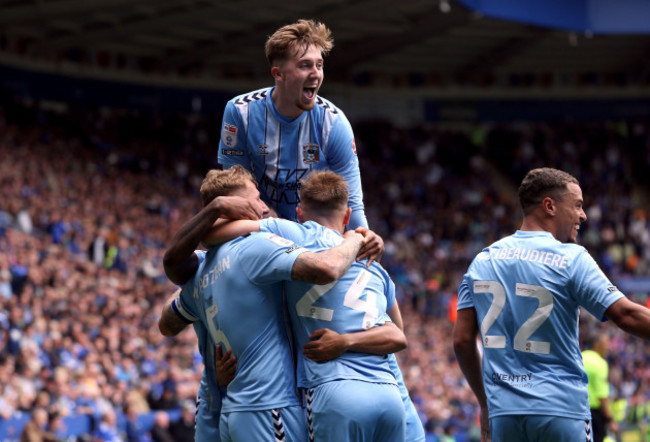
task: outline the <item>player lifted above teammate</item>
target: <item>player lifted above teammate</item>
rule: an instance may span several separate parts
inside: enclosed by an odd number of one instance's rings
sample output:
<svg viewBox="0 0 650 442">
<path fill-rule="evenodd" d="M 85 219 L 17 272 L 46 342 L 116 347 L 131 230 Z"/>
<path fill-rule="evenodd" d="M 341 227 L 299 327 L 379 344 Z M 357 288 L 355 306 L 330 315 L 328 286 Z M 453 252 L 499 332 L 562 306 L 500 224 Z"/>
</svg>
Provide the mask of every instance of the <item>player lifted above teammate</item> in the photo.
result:
<svg viewBox="0 0 650 442">
<path fill-rule="evenodd" d="M 268 40 L 265 48 L 275 86 L 251 92 L 234 98 L 227 103 L 224 113 L 218 157 L 220 163 L 225 169 L 238 164 L 251 171 L 258 182 L 262 198 L 280 217 L 295 220 L 295 209 L 299 202 L 300 181 L 312 170 L 329 169 L 342 175 L 349 185 L 350 193 L 348 204 L 352 209 L 349 228 L 368 227 L 364 211 L 359 165 L 351 126 L 343 112 L 330 102 L 317 95 L 324 78 L 323 59 L 334 45 L 330 30 L 323 24 L 309 20 L 300 20 L 276 31 Z"/>
</svg>

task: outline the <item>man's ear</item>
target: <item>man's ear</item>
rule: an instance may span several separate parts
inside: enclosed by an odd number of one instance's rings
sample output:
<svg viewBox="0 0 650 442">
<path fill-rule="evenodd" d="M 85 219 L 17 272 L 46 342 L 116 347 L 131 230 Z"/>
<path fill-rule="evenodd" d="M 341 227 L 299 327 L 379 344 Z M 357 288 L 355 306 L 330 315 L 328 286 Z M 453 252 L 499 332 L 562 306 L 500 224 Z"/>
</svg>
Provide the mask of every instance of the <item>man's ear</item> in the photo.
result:
<svg viewBox="0 0 650 442">
<path fill-rule="evenodd" d="M 542 201 L 542 206 L 544 210 L 544 212 L 551 216 L 555 216 L 556 207 L 553 198 L 549 197 L 545 197 Z"/>
<path fill-rule="evenodd" d="M 348 225 L 349 223 L 352 211 L 352 209 L 348 207 L 346 210 L 343 222 L 344 225 Z"/>
<path fill-rule="evenodd" d="M 271 69 L 271 73 L 272 77 L 276 80 L 282 80 L 282 73 L 279 66 L 273 66 Z"/>
<path fill-rule="evenodd" d="M 303 212 L 301 207 L 297 205 L 296 210 L 297 219 L 299 223 L 303 223 L 305 220 Z"/>
</svg>

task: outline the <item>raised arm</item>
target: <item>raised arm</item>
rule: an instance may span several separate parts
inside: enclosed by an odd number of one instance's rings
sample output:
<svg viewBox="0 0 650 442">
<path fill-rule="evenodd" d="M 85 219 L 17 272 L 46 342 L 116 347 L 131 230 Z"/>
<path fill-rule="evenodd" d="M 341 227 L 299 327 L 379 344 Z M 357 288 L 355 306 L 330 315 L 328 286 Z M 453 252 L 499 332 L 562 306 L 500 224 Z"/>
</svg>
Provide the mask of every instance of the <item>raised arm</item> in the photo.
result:
<svg viewBox="0 0 650 442">
<path fill-rule="evenodd" d="M 327 250 L 315 253 L 311 252 L 307 252 L 300 254 L 294 263 L 291 275 L 292 280 L 308 282 L 319 285 L 323 285 L 337 280 L 345 274 L 354 261 L 356 256 L 364 242 L 364 237 L 360 234 L 353 231 L 349 231 L 344 234 L 344 241 L 340 244 Z"/>
<path fill-rule="evenodd" d="M 259 219 L 262 215 L 261 208 L 251 200 L 236 196 L 220 196 L 211 201 L 198 213 L 182 226 L 174 236 L 163 258 L 163 263 L 166 275 L 174 283 L 179 285 L 185 283 L 196 271 L 198 267 L 198 262 L 194 253 L 203 238 L 212 227 L 218 218 L 241 219 Z"/>
<path fill-rule="evenodd" d="M 632 301 L 625 297 L 623 297 L 610 306 L 605 312 L 605 316 L 612 321 L 619 327 L 626 332 L 646 340 L 650 340 L 650 310 L 643 306 Z"/>
<path fill-rule="evenodd" d="M 209 231 L 202 241 L 207 246 L 216 246 L 249 233 L 260 231 L 260 225 L 258 220 L 225 220 L 219 219 Z"/>
</svg>

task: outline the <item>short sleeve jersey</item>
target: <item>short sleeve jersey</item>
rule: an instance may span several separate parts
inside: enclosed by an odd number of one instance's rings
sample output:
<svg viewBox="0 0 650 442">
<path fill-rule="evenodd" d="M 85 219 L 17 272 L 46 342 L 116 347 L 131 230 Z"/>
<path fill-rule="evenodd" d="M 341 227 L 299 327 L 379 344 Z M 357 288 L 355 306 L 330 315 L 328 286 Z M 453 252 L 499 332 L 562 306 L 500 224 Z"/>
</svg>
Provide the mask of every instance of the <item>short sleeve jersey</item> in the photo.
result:
<svg viewBox="0 0 650 442">
<path fill-rule="evenodd" d="M 603 321 L 605 310 L 624 295 L 608 279 L 585 249 L 580 245 L 560 243 L 548 232 L 517 231 L 515 234 L 496 242 L 478 254 L 470 266 L 459 289 L 458 309 L 475 308 L 483 346 L 483 377 L 491 416 L 530 414 L 568 417 L 578 419 L 590 419 L 587 392 L 587 377 L 583 367 L 578 341 L 578 327 L 579 307 L 583 307 L 597 318 Z"/>
<path fill-rule="evenodd" d="M 221 344 L 225 351 L 230 348 L 238 361 L 236 376 L 228 386 L 222 407 L 222 412 L 263 410 L 298 405 L 295 389 L 294 362 L 282 315 L 282 300 L 281 281 L 290 279 L 293 264 L 304 249 L 297 247 L 290 241 L 269 233 L 254 233 L 209 250 L 193 281 L 193 290 L 182 290 L 182 310 L 189 321 L 198 317 L 206 327 L 214 345 Z"/>
<path fill-rule="evenodd" d="M 364 211 L 359 165 L 352 128 L 342 111 L 324 98 L 317 96 L 314 108 L 293 119 L 286 118 L 278 112 L 271 97 L 273 88 L 266 88 L 236 97 L 228 102 L 224 112 L 218 156 L 219 162 L 225 169 L 237 164 L 254 173 L 263 200 L 283 218 L 295 220 L 299 200 L 300 182 L 310 171 L 320 169 L 331 170 L 345 177 L 350 189 L 349 204 L 353 211 L 350 224 L 353 229 L 359 226 L 368 227 Z"/>
<path fill-rule="evenodd" d="M 394 284 L 385 271 L 379 264 L 374 263 L 370 268 L 366 268 L 365 263 L 353 263 L 349 271 L 340 280 L 324 285 L 317 285 L 296 281 L 288 282 L 285 286 L 288 306 L 298 348 L 309 342 L 309 335 L 317 329 L 328 328 L 341 334 L 362 331 L 389 321 L 387 306 L 395 303 L 395 289 Z M 395 378 L 390 368 L 387 356 L 352 352 L 347 352 L 334 360 L 323 363 L 316 363 L 300 354 L 298 361 L 298 383 L 300 387 L 311 388 L 322 383 L 341 379 L 358 380 L 396 384 Z M 260 230 L 279 234 L 314 252 L 341 244 L 343 239 L 340 233 L 313 222 L 301 224 L 290 221 L 270 218 L 260 221 Z"/>
<path fill-rule="evenodd" d="M 188 291 L 185 296 L 193 294 L 194 278 L 192 278 L 181 286 L 181 295 L 172 301 L 172 308 L 174 312 L 188 322 L 191 322 L 195 331 L 198 341 L 198 347 L 204 363 L 204 368 L 199 386 L 199 390 L 198 395 L 202 401 L 207 401 L 207 409 L 212 412 L 216 413 L 220 412 L 222 402 L 220 390 L 216 381 L 216 372 L 214 346 L 211 342 L 205 325 L 201 323 L 198 317 L 194 317 L 183 310 L 181 298 L 183 291 Z M 195 252 L 200 266 L 204 262 L 206 253 L 197 249 Z"/>
</svg>

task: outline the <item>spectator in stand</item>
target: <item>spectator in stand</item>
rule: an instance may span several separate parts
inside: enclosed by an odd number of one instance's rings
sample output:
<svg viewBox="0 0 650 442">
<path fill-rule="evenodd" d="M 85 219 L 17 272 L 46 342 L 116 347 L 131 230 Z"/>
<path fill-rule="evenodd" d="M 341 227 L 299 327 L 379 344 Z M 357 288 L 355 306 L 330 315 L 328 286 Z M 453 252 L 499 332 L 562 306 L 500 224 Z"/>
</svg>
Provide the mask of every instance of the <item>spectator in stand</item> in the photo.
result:
<svg viewBox="0 0 650 442">
<path fill-rule="evenodd" d="M 170 432 L 176 442 L 190 442 L 194 441 L 195 431 L 195 419 L 196 407 L 192 401 L 185 401 L 182 405 L 180 419 L 170 424 Z"/>
<path fill-rule="evenodd" d="M 23 429 L 20 438 L 20 442 L 38 442 L 57 441 L 58 439 L 54 433 L 48 431 L 48 426 L 49 420 L 47 411 L 42 408 L 35 408 L 31 414 L 32 418 Z"/>
</svg>

